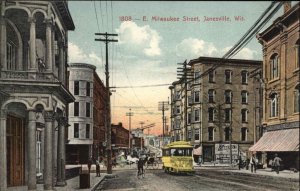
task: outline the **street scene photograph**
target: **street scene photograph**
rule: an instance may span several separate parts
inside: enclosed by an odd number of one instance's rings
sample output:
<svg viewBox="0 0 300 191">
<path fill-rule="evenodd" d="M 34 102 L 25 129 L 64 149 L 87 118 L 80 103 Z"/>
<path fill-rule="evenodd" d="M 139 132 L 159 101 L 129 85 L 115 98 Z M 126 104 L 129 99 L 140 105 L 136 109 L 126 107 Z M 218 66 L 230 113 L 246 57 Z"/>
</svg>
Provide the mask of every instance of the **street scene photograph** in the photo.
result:
<svg viewBox="0 0 300 191">
<path fill-rule="evenodd" d="M 112 1 L 90 0 L 0 0 L 0 177 L 0 191 L 191 191 L 300 191 L 299 179 L 300 77 L 300 5 L 299 1 Z"/>
</svg>

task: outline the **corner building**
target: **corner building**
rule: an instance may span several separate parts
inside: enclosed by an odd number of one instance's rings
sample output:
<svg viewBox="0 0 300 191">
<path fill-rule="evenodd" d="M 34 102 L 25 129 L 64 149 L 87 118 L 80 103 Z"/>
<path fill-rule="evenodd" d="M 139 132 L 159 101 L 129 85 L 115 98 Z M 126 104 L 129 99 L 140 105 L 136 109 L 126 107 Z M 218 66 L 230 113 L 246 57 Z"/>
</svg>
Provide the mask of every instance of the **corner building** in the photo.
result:
<svg viewBox="0 0 300 191">
<path fill-rule="evenodd" d="M 263 114 L 262 125 L 264 130 L 264 134 L 258 142 L 254 146 L 250 148 L 250 151 L 259 153 L 263 155 L 263 163 L 268 164 L 269 160 L 273 159 L 276 152 L 283 160 L 282 168 L 288 169 L 293 168 L 299 169 L 299 109 L 300 105 L 299 92 L 299 77 L 300 73 L 299 54 L 299 26 L 300 22 L 299 13 L 299 2 L 292 7 L 290 2 L 286 2 L 284 6 L 284 14 L 276 19 L 268 28 L 259 34 L 257 38 L 263 47 L 263 79 L 264 84 L 263 99 Z"/>
<path fill-rule="evenodd" d="M 0 104 L 1 108 L 0 127 L 0 190 L 36 190 L 38 180 L 44 184 L 44 190 L 53 190 L 54 185 L 65 186 L 65 130 L 69 124 L 67 116 L 68 104 L 75 100 L 66 87 L 67 83 L 66 79 L 68 56 L 67 46 L 68 42 L 68 31 L 75 29 L 66 1 L 12 1 L 0 1 L 0 54 Z"/>
<path fill-rule="evenodd" d="M 262 62 L 254 60 L 228 59 L 224 59 L 209 57 L 201 57 L 191 60 L 188 64 L 191 69 L 191 75 L 192 80 L 188 80 L 187 87 L 187 103 L 185 107 L 185 91 L 181 91 L 185 87 L 184 79 L 173 83 L 173 87 L 170 87 L 172 94 L 172 101 L 171 105 L 172 109 L 171 122 L 173 140 L 185 140 L 189 141 L 196 147 L 201 146 L 201 151 L 200 156 L 204 162 L 230 163 L 230 153 L 229 149 L 230 143 L 233 147 L 232 154 L 232 160 L 237 160 L 238 155 L 247 156 L 249 147 L 254 143 L 257 136 L 258 114 L 254 108 L 259 105 L 259 96 L 256 90 L 258 83 L 249 77 L 250 72 L 258 68 L 261 68 Z M 186 116 L 184 113 L 186 106 Z M 185 119 L 187 120 L 185 129 Z"/>
<path fill-rule="evenodd" d="M 75 102 L 69 105 L 69 122 L 70 126 L 68 129 L 68 142 L 66 146 L 67 160 L 67 164 L 87 164 L 89 157 L 92 157 L 93 133 L 93 108 L 94 102 L 93 98 L 94 94 L 93 92 L 94 82 L 94 74 L 96 67 L 92 65 L 84 63 L 71 63 L 68 69 L 69 75 L 69 89 L 75 98 Z"/>
</svg>

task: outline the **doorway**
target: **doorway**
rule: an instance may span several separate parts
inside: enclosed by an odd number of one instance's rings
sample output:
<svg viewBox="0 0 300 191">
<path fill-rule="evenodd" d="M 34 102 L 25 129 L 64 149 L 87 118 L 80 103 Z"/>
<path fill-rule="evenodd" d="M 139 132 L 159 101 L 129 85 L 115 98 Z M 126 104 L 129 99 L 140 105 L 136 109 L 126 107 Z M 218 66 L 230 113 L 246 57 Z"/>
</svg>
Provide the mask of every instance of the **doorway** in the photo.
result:
<svg viewBox="0 0 300 191">
<path fill-rule="evenodd" d="M 24 131 L 24 119 L 15 116 L 9 115 L 7 117 L 6 131 L 7 141 L 7 184 L 9 187 L 12 186 L 19 186 L 24 185 Z"/>
</svg>

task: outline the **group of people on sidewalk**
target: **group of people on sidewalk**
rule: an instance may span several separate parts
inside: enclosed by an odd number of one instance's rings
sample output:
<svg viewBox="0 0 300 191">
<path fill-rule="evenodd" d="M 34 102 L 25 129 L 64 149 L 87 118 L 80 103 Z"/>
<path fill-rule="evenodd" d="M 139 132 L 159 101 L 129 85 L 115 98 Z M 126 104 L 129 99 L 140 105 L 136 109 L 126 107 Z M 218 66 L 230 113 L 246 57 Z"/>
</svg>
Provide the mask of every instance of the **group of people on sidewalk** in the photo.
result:
<svg viewBox="0 0 300 191">
<path fill-rule="evenodd" d="M 255 154 L 252 154 L 252 155 L 249 160 L 248 158 L 245 165 L 247 170 L 248 170 L 248 166 L 250 165 L 250 169 L 252 173 L 256 173 L 256 171 L 258 163 L 258 159 L 256 158 Z M 282 160 L 279 156 L 278 158 L 278 154 L 276 152 L 274 159 L 269 161 L 269 165 L 270 165 L 272 169 L 274 169 L 277 174 L 279 174 L 281 164 L 282 162 Z M 243 162 L 240 156 L 239 161 L 239 171 L 243 165 Z"/>
</svg>

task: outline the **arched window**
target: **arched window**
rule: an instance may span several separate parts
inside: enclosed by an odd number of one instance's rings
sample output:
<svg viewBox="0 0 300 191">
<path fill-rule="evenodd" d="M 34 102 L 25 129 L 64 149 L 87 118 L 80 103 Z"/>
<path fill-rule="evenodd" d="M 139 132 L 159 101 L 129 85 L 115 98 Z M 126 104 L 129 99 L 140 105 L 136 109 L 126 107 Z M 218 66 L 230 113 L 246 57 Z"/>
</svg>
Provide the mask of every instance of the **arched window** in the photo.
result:
<svg viewBox="0 0 300 191">
<path fill-rule="evenodd" d="M 299 97 L 300 93 L 300 84 L 298 84 L 295 89 L 294 94 L 294 111 L 295 113 L 299 112 L 300 105 L 300 101 Z"/>
<path fill-rule="evenodd" d="M 274 54 L 271 56 L 270 65 L 270 78 L 271 80 L 278 77 L 279 75 L 279 58 L 278 54 Z"/>
<path fill-rule="evenodd" d="M 242 128 L 241 129 L 241 141 L 247 141 L 247 135 L 248 129 L 244 127 Z"/>
<path fill-rule="evenodd" d="M 244 70 L 241 72 L 241 78 L 242 84 L 247 84 L 248 82 L 248 78 L 247 80 L 248 76 L 248 72 Z"/>
<path fill-rule="evenodd" d="M 278 116 L 278 104 L 279 106 L 278 101 L 278 97 L 277 93 L 274 93 L 270 95 L 270 117 L 274 117 Z"/>
<path fill-rule="evenodd" d="M 242 108 L 241 113 L 242 122 L 245 123 L 248 121 L 248 110 L 247 109 L 243 109 Z"/>
<path fill-rule="evenodd" d="M 241 92 L 242 100 L 242 104 L 247 104 L 248 102 L 248 92 L 247 91 L 243 91 Z"/>
<path fill-rule="evenodd" d="M 214 127 L 208 127 L 208 141 L 214 141 Z"/>
</svg>

